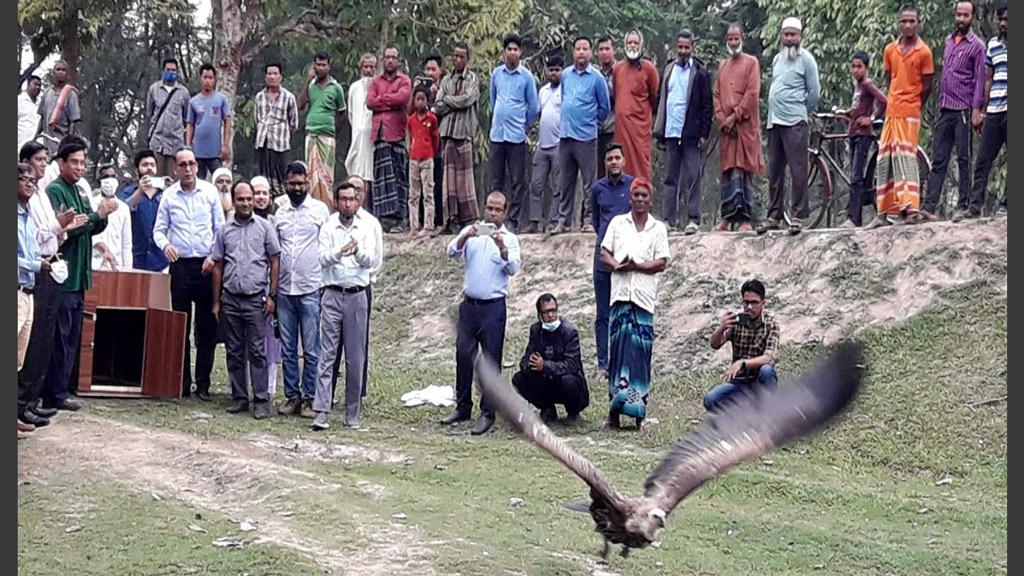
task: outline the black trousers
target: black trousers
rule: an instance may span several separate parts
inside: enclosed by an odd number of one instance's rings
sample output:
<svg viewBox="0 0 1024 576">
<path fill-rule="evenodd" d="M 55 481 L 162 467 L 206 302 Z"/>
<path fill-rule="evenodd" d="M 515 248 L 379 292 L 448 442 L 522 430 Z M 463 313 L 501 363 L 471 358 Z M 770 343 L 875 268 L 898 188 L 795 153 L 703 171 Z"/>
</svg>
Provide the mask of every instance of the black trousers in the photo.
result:
<svg viewBox="0 0 1024 576">
<path fill-rule="evenodd" d="M 477 355 L 480 351 L 493 362 L 500 372 L 503 352 L 506 318 L 506 302 L 504 297 L 491 300 L 479 300 L 465 297 L 459 308 L 456 345 L 456 393 L 457 411 L 468 416 L 472 410 L 472 385 Z M 480 399 L 480 410 L 483 415 L 493 415 L 493 410 L 488 403 L 486 396 Z"/>
<path fill-rule="evenodd" d="M 990 173 L 994 162 L 1000 150 L 1004 145 L 1008 146 L 1007 133 L 1007 112 L 988 114 L 985 119 L 982 130 L 980 148 L 974 169 L 973 184 L 969 205 L 971 211 L 980 213 L 984 207 Z M 1007 207 L 1007 192 L 1004 183 L 1004 190 L 1003 197 L 1000 203 L 1003 208 Z M 961 196 L 959 204 L 964 204 L 963 197 Z"/>
<path fill-rule="evenodd" d="M 501 191 L 506 195 L 509 207 L 507 221 L 514 232 L 518 234 L 518 224 L 523 211 L 523 206 L 528 202 L 525 185 L 527 154 L 527 143 L 490 142 L 490 155 L 491 185 L 488 194 L 493 191 Z M 528 222 L 530 214 L 526 214 L 523 220 Z M 526 212 L 530 211 L 527 206 Z"/>
<path fill-rule="evenodd" d="M 221 296 L 221 314 L 220 323 L 226 350 L 226 364 L 232 398 L 236 400 L 249 401 L 249 383 L 252 382 L 253 402 L 257 404 L 268 402 L 268 374 L 265 355 L 266 317 L 263 312 L 264 298 L 262 294 L 248 295 L 235 295 L 223 289 Z"/>
<path fill-rule="evenodd" d="M 796 218 L 805 219 L 809 217 L 809 205 L 807 196 L 809 159 L 808 152 L 808 127 L 804 121 L 792 126 L 774 126 L 768 130 L 769 181 L 770 203 L 767 217 L 779 221 L 783 220 L 784 215 L 785 197 L 784 185 L 785 179 L 785 168 L 789 166 L 792 188 L 792 206 Z"/>
<path fill-rule="evenodd" d="M 187 313 L 185 349 L 183 367 L 182 396 L 190 396 L 192 383 L 196 383 L 196 391 L 208 392 L 218 333 L 218 323 L 212 312 L 212 277 L 202 275 L 202 264 L 205 258 L 182 258 L 170 264 L 172 310 Z M 196 344 L 196 356 L 195 375 L 193 380 L 191 368 L 191 336 L 193 332 Z"/>
<path fill-rule="evenodd" d="M 560 165 L 559 184 L 559 219 L 570 225 L 578 218 L 581 225 L 591 224 L 590 190 L 596 176 L 598 139 L 586 141 L 581 141 L 570 138 L 560 138 L 558 161 Z M 581 213 L 576 213 L 576 189 L 578 175 L 582 181 L 582 192 L 583 200 Z"/>
<path fill-rule="evenodd" d="M 582 378 L 575 375 L 568 375 L 561 377 L 554 377 L 546 376 L 541 373 L 520 371 L 513 376 L 512 383 L 519 393 L 524 398 L 531 404 L 540 409 L 547 409 L 554 408 L 556 404 L 562 404 L 565 408 L 568 415 L 578 414 L 589 404 L 589 391 L 585 389 Z"/>
<path fill-rule="evenodd" d="M 447 217 L 444 210 L 444 195 L 442 186 L 444 173 L 443 152 L 439 151 L 434 159 L 434 168 L 433 172 L 434 180 L 434 203 L 435 213 L 433 216 L 429 215 L 425 215 L 422 221 L 427 222 L 429 218 L 433 217 L 435 227 L 440 227 L 445 225 L 445 221 Z"/>
<path fill-rule="evenodd" d="M 219 157 L 215 158 L 197 158 L 198 168 L 197 177 L 209 181 L 211 176 L 214 171 L 221 167 L 222 163 L 221 159 Z"/>
<path fill-rule="evenodd" d="M 20 415 L 27 408 L 36 404 L 40 396 L 47 377 L 54 345 L 54 339 L 59 303 L 57 285 L 48 272 L 40 272 L 35 275 L 34 301 L 33 310 L 34 319 L 22 369 L 18 374 L 18 410 Z"/>
<path fill-rule="evenodd" d="M 940 202 L 951 156 L 955 144 L 959 174 L 958 186 L 959 190 L 958 203 L 966 208 L 971 186 L 970 179 L 971 169 L 970 165 L 973 143 L 970 110 L 952 110 L 943 108 L 933 129 L 931 158 L 933 163 L 932 170 L 928 178 L 925 199 L 922 205 L 922 209 L 931 213 L 935 213 Z"/>
<path fill-rule="evenodd" d="M 369 348 L 370 322 L 372 311 L 372 283 L 367 286 L 365 290 L 367 301 L 367 311 L 366 342 L 364 350 L 364 356 L 361 393 L 361 397 L 365 397 L 367 393 L 367 385 L 369 358 Z M 339 347 L 339 352 L 334 359 L 332 377 L 332 400 L 335 396 L 337 382 L 340 372 L 340 367 L 342 355 Z"/>
<path fill-rule="evenodd" d="M 265 147 L 255 149 L 257 164 L 258 174 L 267 178 L 270 183 L 272 196 L 276 197 L 287 192 L 284 189 L 284 183 L 286 179 L 286 152 L 279 152 Z"/>
<path fill-rule="evenodd" d="M 851 184 L 847 212 L 848 218 L 858 226 L 862 225 L 862 209 L 866 198 L 874 199 L 873 190 L 873 179 L 869 180 L 866 171 L 868 156 L 872 144 L 874 140 L 871 136 L 864 135 L 850 137 L 850 149 L 851 157 L 850 180 Z"/>
<path fill-rule="evenodd" d="M 678 214 L 680 199 L 687 209 L 687 221 L 700 225 L 701 219 L 701 197 L 702 188 L 701 167 L 703 158 L 697 141 L 689 141 L 674 138 L 665 140 L 667 163 L 663 192 L 663 202 L 665 223 L 670 226 L 680 225 Z"/>
</svg>

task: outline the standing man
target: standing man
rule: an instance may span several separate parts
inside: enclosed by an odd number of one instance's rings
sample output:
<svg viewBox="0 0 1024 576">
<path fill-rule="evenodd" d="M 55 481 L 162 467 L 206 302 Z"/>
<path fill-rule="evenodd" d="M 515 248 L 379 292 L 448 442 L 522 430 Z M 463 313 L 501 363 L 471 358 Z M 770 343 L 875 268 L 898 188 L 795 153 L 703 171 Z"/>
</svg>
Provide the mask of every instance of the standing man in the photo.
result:
<svg viewBox="0 0 1024 576">
<path fill-rule="evenodd" d="M 18 146 L 19 152 L 23 145 L 37 136 L 41 117 L 38 111 L 38 98 L 41 91 L 41 79 L 33 74 L 28 80 L 26 90 L 20 93 L 18 97 Z"/>
<path fill-rule="evenodd" d="M 273 227 L 267 219 L 253 217 L 254 202 L 252 186 L 243 180 L 232 185 L 231 192 L 234 208 L 233 215 L 217 233 L 211 257 L 215 263 L 212 272 L 212 313 L 222 324 L 226 353 L 226 361 L 233 403 L 226 412 L 237 413 L 248 411 L 249 395 L 246 374 L 247 363 L 252 384 L 253 404 L 253 417 L 258 420 L 266 418 L 270 415 L 269 376 L 266 366 L 266 317 L 274 314 L 278 285 L 280 248 Z"/>
<path fill-rule="evenodd" d="M 974 3 L 968 0 L 955 3 L 955 31 L 947 37 L 943 57 L 942 76 L 939 89 L 939 114 L 932 132 L 932 169 L 927 182 L 925 201 L 919 213 L 922 220 L 937 221 L 938 206 L 941 199 L 952 149 L 955 143 L 958 163 L 958 192 L 957 210 L 958 220 L 967 214 L 968 204 L 971 189 L 970 164 L 973 151 L 973 131 L 982 129 L 986 96 L 986 74 L 985 70 L 986 48 L 985 42 L 971 30 L 976 10 Z"/>
<path fill-rule="evenodd" d="M 47 386 L 42 395 L 44 407 L 75 411 L 81 406 L 69 397 L 69 390 L 81 341 L 85 291 L 92 287 L 92 237 L 106 229 L 108 215 L 118 207 L 113 199 L 104 199 L 99 205 L 98 210 L 94 212 L 87 197 L 81 195 L 75 183 L 84 175 L 86 164 L 86 146 L 80 142 L 63 145 L 57 154 L 60 177 L 47 187 L 47 193 L 54 208 L 59 214 L 69 209 L 88 218 L 86 223 L 66 232 L 66 238 L 60 249 L 68 269 L 68 277 L 58 288 L 59 307 L 53 353 L 50 365 Z"/>
<path fill-rule="evenodd" d="M 314 63 L 307 75 L 306 82 L 298 97 L 297 105 L 300 110 L 308 106 L 305 122 L 306 141 L 305 139 L 306 161 L 309 168 L 310 189 L 312 196 L 330 205 L 335 172 L 336 148 L 336 122 L 345 119 L 346 103 L 342 87 L 330 74 L 331 56 L 324 50 L 314 55 Z"/>
<path fill-rule="evenodd" d="M 591 64 L 591 40 L 583 35 L 574 41 L 574 66 L 561 73 L 563 104 L 560 129 L 559 160 L 561 164 L 559 222 L 552 233 L 568 232 L 578 215 L 575 200 L 577 175 L 581 176 L 583 189 L 589 191 L 595 179 L 599 129 L 611 110 L 606 80 Z M 585 222 L 590 220 L 589 195 L 583 201 L 582 217 Z"/>
<path fill-rule="evenodd" d="M 459 308 L 456 347 L 456 409 L 441 421 L 445 426 L 470 419 L 472 410 L 472 383 L 477 353 L 481 351 L 500 369 L 503 352 L 509 277 L 519 272 L 521 265 L 520 245 L 517 237 L 504 226 L 507 201 L 501 192 L 491 192 L 486 198 L 484 222 L 488 224 L 486 237 L 476 223 L 467 227 L 447 245 L 448 258 L 465 263 L 463 300 Z M 486 433 L 494 424 L 494 412 L 484 396 L 480 399 L 480 416 L 471 431 L 472 436 Z"/>
<path fill-rule="evenodd" d="M 728 231 L 734 225 L 738 225 L 738 231 L 747 232 L 752 231 L 754 193 L 753 182 L 754 176 L 765 171 L 761 147 L 759 95 L 761 86 L 761 73 L 758 59 L 743 52 L 743 28 L 739 23 L 729 24 L 726 35 L 726 47 L 727 57 L 720 63 L 713 90 L 714 109 L 719 131 L 721 210 L 722 221 L 716 229 L 720 231 Z"/>
<path fill-rule="evenodd" d="M 256 125 L 255 148 L 258 173 L 266 177 L 270 183 L 272 196 L 276 198 L 284 194 L 284 185 L 287 154 L 290 150 L 292 133 L 298 129 L 298 109 L 295 97 L 290 91 L 281 86 L 282 68 L 280 63 L 270 63 L 265 66 L 265 77 L 266 87 L 257 94 L 255 99 L 254 120 Z"/>
<path fill-rule="evenodd" d="M 313 419 L 312 403 L 315 392 L 319 352 L 321 268 L 317 256 L 319 234 L 330 213 L 326 205 L 308 194 L 308 181 L 306 167 L 301 162 L 292 162 L 286 169 L 286 202 L 278 204 L 274 225 L 280 245 L 280 279 L 276 303 L 281 339 L 283 381 L 286 401 L 277 411 L 283 415 L 299 415 Z M 301 336 L 303 367 L 299 370 L 299 340 Z"/>
<path fill-rule="evenodd" d="M 801 48 L 802 24 L 798 18 L 788 17 L 783 21 L 781 29 L 783 50 L 773 59 L 772 81 L 768 102 L 769 108 L 767 124 L 768 140 L 770 205 L 767 219 L 758 226 L 758 233 L 779 229 L 784 218 L 785 200 L 785 170 L 788 164 L 792 183 L 792 205 L 794 216 L 790 221 L 789 232 L 797 235 L 802 229 L 802 220 L 810 216 L 807 194 L 809 160 L 807 151 L 809 140 L 807 118 L 809 112 L 815 109 L 820 98 L 820 88 L 817 64 L 810 52 Z"/>
<path fill-rule="evenodd" d="M 37 232 L 30 216 L 28 206 L 29 200 L 35 192 L 36 175 L 30 165 L 18 162 L 18 205 L 17 209 L 18 253 L 18 307 L 17 368 L 20 376 L 32 332 L 33 320 L 35 306 L 33 296 L 36 277 L 42 274 L 48 274 L 50 270 L 50 261 L 43 257 L 37 239 Z M 28 408 L 19 402 L 18 432 L 29 431 L 35 429 L 35 424 L 23 420 L 23 415 Z M 41 425 L 48 425 L 48 420 L 33 413 L 31 417 L 39 420 Z"/>
<path fill-rule="evenodd" d="M 539 91 L 540 118 L 538 127 L 539 139 L 537 148 L 533 155 L 530 206 L 531 223 L 522 233 L 540 233 L 543 214 L 543 199 L 546 189 L 550 182 L 551 202 L 549 206 L 549 226 L 554 227 L 557 223 L 559 196 L 559 181 L 560 167 L 558 163 L 558 153 L 561 110 L 562 105 L 561 84 L 561 74 L 563 67 L 563 59 L 561 54 L 553 54 L 547 58 L 545 73 L 548 81 Z"/>
<path fill-rule="evenodd" d="M 906 222 L 915 223 L 923 219 L 918 213 L 920 205 L 920 185 L 916 152 L 919 140 L 921 113 L 931 92 L 934 69 L 932 55 L 928 46 L 918 35 L 919 14 L 916 8 L 907 6 L 902 9 L 899 15 L 900 38 L 888 44 L 883 53 L 888 89 L 886 120 L 879 140 L 875 174 L 876 200 L 876 217 L 864 228 L 871 229 L 891 224 L 891 220 L 906 214 Z"/>
<path fill-rule="evenodd" d="M 596 306 L 596 315 L 594 323 L 598 366 L 603 375 L 607 379 L 608 363 L 609 317 L 611 305 L 611 279 L 613 269 L 603 261 L 601 246 L 612 218 L 630 212 L 630 190 L 634 177 L 624 173 L 625 161 L 622 147 L 619 143 L 611 142 L 605 152 L 603 163 L 605 167 L 606 176 L 594 183 L 589 192 L 592 209 L 592 223 L 597 232 L 597 240 L 594 251 L 593 277 Z"/>
<path fill-rule="evenodd" d="M 354 186 L 349 182 L 342 182 L 337 189 L 337 212 L 331 215 L 320 231 L 318 257 L 322 270 L 324 290 L 321 303 L 321 318 L 320 347 L 317 384 L 313 407 L 316 414 L 313 424 L 313 430 L 323 430 L 330 427 L 329 417 L 333 401 L 332 376 L 334 359 L 343 347 L 345 358 L 345 425 L 356 429 L 359 425 L 365 357 L 368 310 L 366 289 L 370 282 L 371 270 L 379 264 L 381 252 L 372 229 L 364 220 L 354 218 L 359 208 L 359 200 Z"/>
<path fill-rule="evenodd" d="M 182 397 L 190 397 L 193 380 L 196 386 L 196 396 L 201 400 L 208 401 L 211 374 L 217 337 L 217 321 L 212 310 L 212 281 L 210 276 L 214 263 L 210 257 L 216 235 L 224 223 L 225 217 L 215 187 L 208 182 L 197 178 L 198 163 L 192 150 L 185 147 L 176 153 L 176 174 L 179 181 L 166 190 L 159 205 L 153 233 L 155 243 L 164 252 L 170 263 L 172 310 L 188 314 L 186 326 L 193 326 L 197 354 L 194 381 L 191 368 L 191 337 L 186 330 L 183 366 Z"/>
<path fill-rule="evenodd" d="M 441 182 L 442 194 L 442 211 L 445 221 L 434 233 L 457 233 L 463 225 L 478 218 L 479 210 L 475 187 L 472 141 L 476 133 L 479 93 L 479 81 L 476 73 L 469 69 L 470 47 L 464 42 L 457 42 L 453 48 L 452 57 L 453 71 L 442 79 L 435 101 L 434 111 L 439 119 L 442 142 L 442 161 L 444 168 Z"/>
<path fill-rule="evenodd" d="M 1001 148 L 1007 144 L 1008 100 L 1008 53 L 1007 44 L 1008 22 L 1008 8 L 1005 1 L 997 7 L 998 34 L 989 41 L 986 56 L 986 67 L 987 73 L 985 94 L 987 98 L 986 113 L 982 130 L 980 149 L 975 166 L 973 188 L 967 217 L 980 216 L 985 200 L 987 186 L 992 165 Z M 1004 180 L 1004 190 L 996 215 L 1005 215 L 1007 208 L 1007 191 Z"/>
<path fill-rule="evenodd" d="M 666 269 L 670 257 L 666 226 L 650 214 L 651 182 L 637 177 L 630 186 L 630 212 L 613 218 L 601 245 L 603 262 L 612 269 L 611 296 L 611 324 L 609 370 L 609 392 L 610 406 L 607 427 L 618 428 L 620 414 L 634 418 L 639 429 L 646 430 L 650 425 L 645 419 L 651 384 L 651 363 L 654 335 L 654 314 L 660 273 Z"/>
<path fill-rule="evenodd" d="M 626 163 L 635 176 L 641 177 L 651 180 L 651 141 L 654 116 L 659 103 L 659 92 L 660 80 L 657 70 L 649 60 L 642 58 L 644 42 L 642 33 L 635 29 L 627 33 L 624 39 L 626 59 L 616 64 L 613 73 L 614 95 L 615 141 L 621 144 Z"/>
<path fill-rule="evenodd" d="M 163 196 L 164 184 L 163 177 L 156 177 L 156 156 L 153 151 L 146 149 L 137 153 L 134 158 L 139 184 L 126 186 L 119 194 L 120 199 L 127 203 L 131 218 L 133 267 L 139 270 L 145 270 L 153 272 L 165 272 L 169 264 L 167 257 L 154 241 L 153 232 L 160 203 Z"/>
<path fill-rule="evenodd" d="M 374 173 L 372 187 L 373 212 L 382 222 L 388 232 L 404 232 L 402 225 L 409 192 L 408 167 L 408 153 L 405 143 L 407 120 L 407 111 L 411 93 L 411 79 L 399 70 L 399 52 L 396 46 L 387 46 L 383 53 L 383 72 L 371 81 L 367 98 L 367 106 L 372 112 L 372 136 L 374 143 Z"/>
<path fill-rule="evenodd" d="M 92 238 L 93 247 L 92 260 L 92 269 L 110 271 L 129 270 L 134 269 L 131 212 L 128 205 L 116 196 L 118 181 L 115 168 L 111 165 L 101 167 L 99 175 L 100 195 L 91 197 L 92 210 L 98 210 L 99 203 L 106 199 L 112 199 L 118 206 L 109 216 L 105 230 Z"/>
<path fill-rule="evenodd" d="M 701 202 L 703 163 L 703 154 L 712 124 L 713 102 L 711 81 L 702 61 L 693 56 L 693 34 L 684 29 L 676 37 L 677 59 L 666 66 L 658 106 L 658 114 L 654 132 L 667 149 L 667 166 L 664 184 L 664 203 L 666 223 L 670 229 L 678 229 L 677 211 L 680 197 L 684 200 L 687 212 L 687 222 L 684 231 L 688 236 L 698 232 L 701 219 Z"/>
<path fill-rule="evenodd" d="M 40 131 L 46 138 L 46 142 L 51 143 L 54 147 L 51 152 L 56 151 L 55 145 L 68 135 L 78 133 L 78 124 L 81 120 L 81 111 L 76 87 L 68 83 L 69 70 L 66 61 L 60 60 L 54 64 L 53 78 L 54 82 L 52 86 L 43 93 L 38 105 L 38 111 L 41 123 Z"/>
<path fill-rule="evenodd" d="M 613 37 L 603 36 L 598 39 L 596 54 L 601 73 L 605 79 L 609 97 L 610 111 L 601 126 L 598 139 L 598 158 L 602 159 L 609 143 L 614 139 L 616 130 L 615 100 L 614 79 L 613 75 L 616 64 L 616 48 Z M 598 162 L 597 178 L 603 178 L 605 174 L 603 162 Z"/>
<path fill-rule="evenodd" d="M 491 72 L 490 97 L 492 116 L 490 135 L 490 190 L 510 193 L 510 204 L 508 214 L 508 221 L 514 231 L 518 232 L 519 219 L 523 206 L 527 201 L 525 194 L 526 157 L 527 153 L 526 131 L 539 111 L 536 82 L 529 70 L 520 64 L 522 40 L 518 35 L 511 33 L 503 37 L 504 62 Z"/>
<path fill-rule="evenodd" d="M 174 176 L 176 168 L 175 153 L 185 145 L 184 134 L 184 124 L 187 118 L 190 101 L 190 95 L 187 88 L 178 82 L 178 61 L 170 56 L 163 61 L 162 78 L 149 86 L 146 99 L 146 116 L 149 120 L 147 138 L 148 148 L 157 153 L 157 173 L 162 176 Z"/>
<path fill-rule="evenodd" d="M 195 151 L 199 165 L 198 178 L 206 180 L 212 172 L 221 166 L 222 161 L 226 161 L 230 158 L 233 133 L 231 115 L 231 105 L 223 94 L 216 91 L 216 71 L 211 64 L 205 63 L 200 67 L 201 83 L 201 92 L 193 97 L 190 101 L 187 115 L 186 146 L 192 147 Z"/>
<path fill-rule="evenodd" d="M 364 181 L 373 182 L 373 162 L 372 113 L 367 107 L 366 103 L 369 87 L 377 68 L 377 59 L 375 55 L 366 52 L 360 59 L 360 78 L 351 84 L 348 92 L 349 118 L 351 129 L 351 143 L 345 162 L 346 170 L 349 176 L 356 176 Z"/>
</svg>

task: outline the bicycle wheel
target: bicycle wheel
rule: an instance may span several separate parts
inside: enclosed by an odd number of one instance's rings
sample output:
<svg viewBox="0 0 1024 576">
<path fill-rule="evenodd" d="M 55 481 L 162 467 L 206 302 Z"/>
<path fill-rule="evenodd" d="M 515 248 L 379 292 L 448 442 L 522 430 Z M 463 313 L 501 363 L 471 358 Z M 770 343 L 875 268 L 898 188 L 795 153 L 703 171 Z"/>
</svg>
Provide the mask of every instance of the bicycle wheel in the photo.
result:
<svg viewBox="0 0 1024 576">
<path fill-rule="evenodd" d="M 926 194 L 926 187 L 932 167 L 932 162 L 924 149 L 918 145 L 916 155 L 919 173 L 919 185 L 921 204 L 923 205 Z"/>
<path fill-rule="evenodd" d="M 808 196 L 809 208 L 809 219 L 808 228 L 818 228 L 823 222 L 825 227 L 831 227 L 833 219 L 831 211 L 834 194 L 833 182 L 831 172 L 825 160 L 815 151 L 810 151 L 809 156 Z"/>
</svg>

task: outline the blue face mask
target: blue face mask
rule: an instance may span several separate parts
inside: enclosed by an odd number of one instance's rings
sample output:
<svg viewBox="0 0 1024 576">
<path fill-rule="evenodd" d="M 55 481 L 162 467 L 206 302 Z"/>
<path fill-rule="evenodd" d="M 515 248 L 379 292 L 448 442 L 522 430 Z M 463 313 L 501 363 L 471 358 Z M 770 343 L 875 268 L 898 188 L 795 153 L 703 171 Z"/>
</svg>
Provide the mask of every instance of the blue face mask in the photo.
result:
<svg viewBox="0 0 1024 576">
<path fill-rule="evenodd" d="M 172 83 L 176 82 L 177 78 L 177 73 L 166 69 L 163 73 L 163 79 L 167 82 Z"/>
<path fill-rule="evenodd" d="M 560 318 L 552 322 L 542 322 L 542 329 L 549 332 L 553 332 L 557 330 L 560 326 L 561 322 Z"/>
</svg>

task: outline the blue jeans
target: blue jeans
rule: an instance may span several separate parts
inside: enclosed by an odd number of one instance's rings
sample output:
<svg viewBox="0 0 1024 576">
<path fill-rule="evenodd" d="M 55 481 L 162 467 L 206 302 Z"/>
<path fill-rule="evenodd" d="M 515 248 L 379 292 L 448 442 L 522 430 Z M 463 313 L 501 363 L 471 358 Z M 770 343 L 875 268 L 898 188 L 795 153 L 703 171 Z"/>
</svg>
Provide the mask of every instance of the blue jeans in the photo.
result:
<svg viewBox="0 0 1024 576">
<path fill-rule="evenodd" d="M 609 318 L 610 311 L 611 273 L 599 270 L 595 261 L 593 275 L 596 304 L 595 331 L 596 347 L 599 367 L 604 370 L 608 369 Z"/>
<path fill-rule="evenodd" d="M 320 299 L 319 290 L 305 295 L 280 295 L 277 305 L 277 310 L 281 340 L 284 388 L 285 396 L 290 400 L 307 400 L 311 402 L 314 398 L 320 345 L 319 339 Z M 300 392 L 298 365 L 299 360 L 298 347 L 298 339 L 301 334 L 303 354 L 302 386 Z"/>
<path fill-rule="evenodd" d="M 773 391 L 777 386 L 777 376 L 773 365 L 764 365 L 759 369 L 757 377 L 740 377 L 721 384 L 712 389 L 704 398 L 704 407 L 710 412 L 732 395 L 742 390 L 752 388 L 755 384 Z"/>
</svg>

